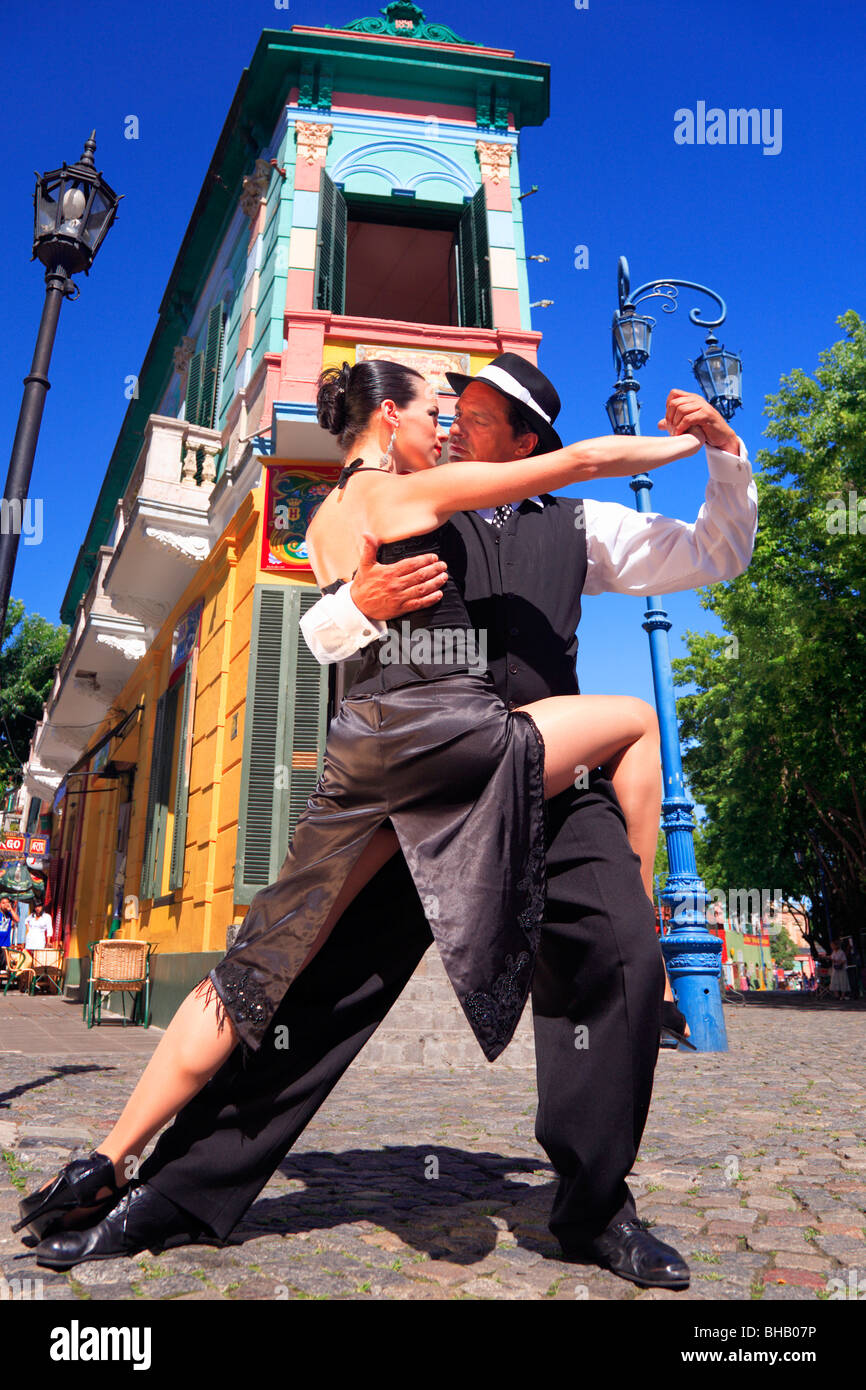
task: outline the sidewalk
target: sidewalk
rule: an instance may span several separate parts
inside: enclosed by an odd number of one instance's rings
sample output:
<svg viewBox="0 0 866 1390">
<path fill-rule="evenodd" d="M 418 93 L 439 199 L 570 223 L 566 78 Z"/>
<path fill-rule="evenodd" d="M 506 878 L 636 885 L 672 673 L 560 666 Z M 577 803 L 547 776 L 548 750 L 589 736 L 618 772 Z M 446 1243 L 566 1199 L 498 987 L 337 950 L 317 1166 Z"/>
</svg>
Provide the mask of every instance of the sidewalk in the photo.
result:
<svg viewBox="0 0 866 1390">
<path fill-rule="evenodd" d="M 123 1029 L 117 1021 L 87 1031 L 77 1008 L 59 999 L 9 997 L 0 999 L 0 1042 L 4 1078 L 0 1109 L 0 1270 L 7 1279 L 41 1279 L 45 1299 L 387 1299 L 806 1300 L 856 1296 L 858 1280 L 866 1280 L 866 1145 L 863 1138 L 862 1064 L 866 1018 L 861 1010 L 725 1008 L 730 1050 L 726 1055 L 661 1052 L 651 1115 L 633 1180 L 640 1215 L 692 1265 L 692 1287 L 683 1294 L 640 1289 L 604 1271 L 563 1261 L 545 1225 L 555 1189 L 552 1170 L 533 1136 L 535 1081 L 533 1070 L 481 1065 L 458 1070 L 350 1068 L 234 1235 L 237 1243 L 222 1250 L 202 1246 L 81 1266 L 62 1276 L 40 1269 L 10 1227 L 20 1194 L 50 1177 L 74 1150 L 88 1151 L 103 1135 L 160 1036 L 158 1030 Z"/>
<path fill-rule="evenodd" d="M 103 1009 L 103 1024 L 88 1029 L 83 1021 L 81 1004 L 59 996 L 33 996 L 12 992 L 5 996 L 0 995 L 0 1054 L 17 1053 L 30 1056 L 72 1057 L 94 1056 L 140 1058 L 143 1067 L 157 1044 L 162 1030 L 129 1025 L 124 1028 L 121 1014 Z M 127 997 L 126 1003 L 128 1012 L 131 1004 Z"/>
</svg>

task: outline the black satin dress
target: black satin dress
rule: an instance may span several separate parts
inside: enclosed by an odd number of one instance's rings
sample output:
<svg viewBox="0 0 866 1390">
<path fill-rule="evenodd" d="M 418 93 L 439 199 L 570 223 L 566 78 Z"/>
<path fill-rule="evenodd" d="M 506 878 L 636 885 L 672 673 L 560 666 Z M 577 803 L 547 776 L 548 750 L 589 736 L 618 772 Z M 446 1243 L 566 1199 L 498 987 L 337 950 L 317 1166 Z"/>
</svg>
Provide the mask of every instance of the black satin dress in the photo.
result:
<svg viewBox="0 0 866 1390">
<path fill-rule="evenodd" d="M 542 736 L 529 715 L 507 711 L 482 663 L 485 634 L 474 631 L 456 583 L 449 577 L 437 606 L 389 622 L 387 635 L 366 649 L 363 663 L 328 731 L 322 776 L 298 823 L 279 877 L 254 897 L 235 943 L 208 977 L 247 1048 L 277 1043 L 267 1037 L 273 1016 L 311 948 L 349 872 L 379 827 L 389 821 L 396 834 L 450 980 L 487 1060 L 493 1061 L 510 1042 L 527 999 L 544 908 L 545 856 Z M 449 561 L 449 549 L 461 541 L 448 522 L 432 533 L 382 545 L 378 557 L 383 564 L 430 551 Z M 358 459 L 339 476 L 338 487 L 343 487 L 362 462 Z"/>
</svg>

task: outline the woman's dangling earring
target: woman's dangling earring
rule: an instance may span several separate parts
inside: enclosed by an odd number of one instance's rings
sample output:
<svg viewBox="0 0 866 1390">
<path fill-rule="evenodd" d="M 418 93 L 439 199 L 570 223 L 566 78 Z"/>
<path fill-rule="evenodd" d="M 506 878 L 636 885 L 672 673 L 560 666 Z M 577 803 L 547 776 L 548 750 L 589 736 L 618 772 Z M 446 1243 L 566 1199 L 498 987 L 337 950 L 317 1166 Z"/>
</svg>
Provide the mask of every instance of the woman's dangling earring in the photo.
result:
<svg viewBox="0 0 866 1390">
<path fill-rule="evenodd" d="M 384 469 L 393 471 L 393 453 L 395 438 L 398 426 L 394 425 L 386 451 L 381 456 L 382 465 Z"/>
</svg>

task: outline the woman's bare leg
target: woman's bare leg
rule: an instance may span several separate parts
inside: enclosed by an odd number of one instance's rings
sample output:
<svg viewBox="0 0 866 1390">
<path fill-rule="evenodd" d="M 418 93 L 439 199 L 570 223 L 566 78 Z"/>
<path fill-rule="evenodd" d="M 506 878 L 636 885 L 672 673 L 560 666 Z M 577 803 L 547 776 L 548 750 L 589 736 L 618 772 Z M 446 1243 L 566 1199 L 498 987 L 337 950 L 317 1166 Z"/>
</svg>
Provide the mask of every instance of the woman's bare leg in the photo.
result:
<svg viewBox="0 0 866 1390">
<path fill-rule="evenodd" d="M 630 697 L 592 696 L 551 697 L 523 707 L 538 726 L 545 743 L 545 797 L 552 797 L 574 785 L 592 769 L 602 767 L 611 780 L 624 815 L 630 844 L 640 859 L 642 881 L 648 897 L 652 900 L 654 863 L 662 796 L 658 722 L 654 710 L 644 701 Z"/>
<path fill-rule="evenodd" d="M 545 795 L 550 798 L 572 785 L 580 774 L 601 765 L 613 785 L 626 820 L 628 838 L 641 863 L 641 878 L 649 900 L 653 900 L 653 869 L 661 808 L 662 790 L 658 722 L 652 706 L 632 697 L 569 696 L 549 698 L 521 708 L 532 716 L 545 740 Z M 665 964 L 664 1000 L 673 1001 L 672 988 Z"/>
<path fill-rule="evenodd" d="M 236 1030 L 227 1016 L 218 1024 L 215 992 L 198 987 L 189 994 L 178 1009 L 114 1127 L 97 1150 L 113 1160 L 119 1186 L 135 1175 L 138 1160 L 152 1137 L 204 1086 L 231 1054 L 238 1041 Z M 351 901 L 399 847 L 392 828 L 383 826 L 377 831 L 348 876 L 301 968 L 305 967 L 316 954 Z"/>
</svg>

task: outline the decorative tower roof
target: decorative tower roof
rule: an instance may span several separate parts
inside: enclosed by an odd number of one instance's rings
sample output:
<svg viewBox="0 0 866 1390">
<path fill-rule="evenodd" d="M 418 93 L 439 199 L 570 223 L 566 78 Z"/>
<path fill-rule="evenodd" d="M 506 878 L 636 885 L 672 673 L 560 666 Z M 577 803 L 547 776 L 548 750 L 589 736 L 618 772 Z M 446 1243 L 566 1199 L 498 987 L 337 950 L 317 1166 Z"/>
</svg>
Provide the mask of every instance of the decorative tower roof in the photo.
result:
<svg viewBox="0 0 866 1390">
<path fill-rule="evenodd" d="M 425 14 L 419 7 L 404 0 L 393 0 L 378 13 L 384 17 L 372 16 L 353 21 L 343 26 L 343 30 L 372 35 L 384 35 L 413 40 L 425 40 L 440 43 L 462 44 L 475 47 L 471 41 L 457 36 L 448 26 L 427 21 Z"/>
<path fill-rule="evenodd" d="M 288 296 L 283 277 L 313 280 L 318 249 L 317 230 L 319 177 L 326 162 L 335 188 L 349 178 L 349 194 L 357 193 L 361 174 L 372 182 L 360 194 L 407 214 L 426 200 L 450 202 L 462 216 L 483 183 L 492 224 L 480 210 L 462 240 L 472 261 L 460 282 L 472 287 L 482 284 L 473 267 L 492 278 L 484 316 L 512 334 L 505 346 L 532 353 L 537 342 L 530 330 L 519 206 L 511 205 L 517 135 L 526 126 L 540 126 L 549 114 L 550 66 L 458 36 L 447 26 L 431 22 L 412 0 L 391 0 L 379 13 L 339 27 L 298 25 L 262 31 L 248 67 L 242 72 L 159 306 L 159 319 L 138 376 L 138 393 L 131 399 L 61 607 L 63 621 L 72 623 L 114 526 L 117 499 L 124 494 L 172 374 L 191 361 L 190 325 L 237 209 L 258 215 L 263 189 L 270 189 L 268 214 L 284 230 L 267 240 L 273 256 L 295 257 L 271 283 Z M 297 308 L 296 298 L 273 309 L 271 336 L 259 334 L 256 347 L 280 338 L 288 303 Z M 302 148 L 305 153 L 292 181 L 283 167 Z M 366 144 L 370 154 L 359 174 L 356 150 Z M 277 169 L 281 191 L 264 179 Z M 495 341 L 489 355 L 502 350 L 504 340 Z M 477 327 L 469 317 L 458 327 Z"/>
</svg>

